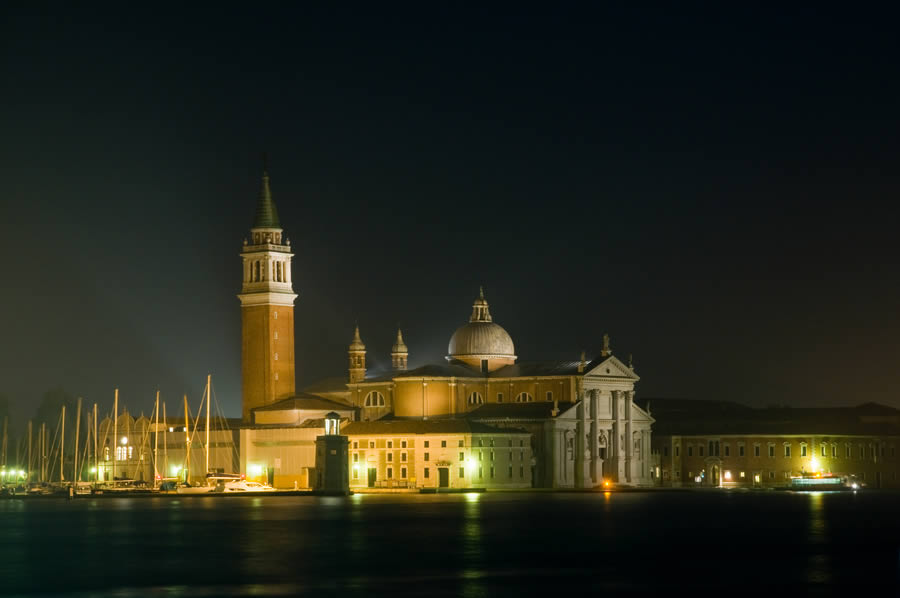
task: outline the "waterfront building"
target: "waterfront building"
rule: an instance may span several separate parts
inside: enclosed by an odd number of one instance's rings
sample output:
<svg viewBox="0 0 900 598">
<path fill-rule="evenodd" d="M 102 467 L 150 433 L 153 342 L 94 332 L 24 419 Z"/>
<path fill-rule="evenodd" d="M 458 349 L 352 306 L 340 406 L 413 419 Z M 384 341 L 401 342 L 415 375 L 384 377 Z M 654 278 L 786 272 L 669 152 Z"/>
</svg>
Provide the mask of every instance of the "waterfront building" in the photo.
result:
<svg viewBox="0 0 900 598">
<path fill-rule="evenodd" d="M 347 424 L 343 431 L 352 444 L 366 447 L 350 451 L 350 458 L 363 459 L 351 473 L 351 486 L 402 485 L 417 487 L 450 486 L 589 488 L 605 484 L 645 485 L 651 482 L 650 451 L 652 417 L 634 403 L 634 386 L 639 379 L 632 368 L 613 355 L 607 335 L 598 357 L 562 362 L 519 362 L 511 337 L 493 318 L 483 291 L 475 298 L 469 322 L 452 333 L 445 359 L 409 370 L 409 348 L 400 330 L 390 348 L 390 372 L 370 372 L 367 368 L 367 348 L 357 325 L 347 351 L 348 376 L 318 381 L 297 394 L 294 389 L 293 302 L 290 247 L 279 221 L 266 173 L 264 177 L 254 224 L 243 251 L 242 321 L 243 407 L 241 467 L 250 474 L 265 474 L 273 485 L 311 483 L 315 478 L 315 434 L 321 434 L 324 410 L 337 412 Z M 467 475 L 468 452 L 480 456 L 483 442 L 519 449 L 516 464 L 494 465 L 494 476 Z M 425 445 L 462 442 L 463 450 L 441 459 L 441 467 L 417 456 Z M 386 451 L 394 443 L 407 444 L 406 456 L 416 458 L 407 465 L 388 465 L 374 451 Z"/>
<path fill-rule="evenodd" d="M 820 473 L 852 476 L 869 488 L 900 488 L 900 457 L 896 454 L 900 443 L 900 410 L 872 403 L 842 408 L 802 408 L 782 407 L 752 408 L 734 402 L 670 399 L 645 399 L 642 403 L 655 419 L 652 447 L 654 460 L 653 475 L 655 485 L 677 487 L 785 487 L 790 485 L 792 476 Z"/>
</svg>

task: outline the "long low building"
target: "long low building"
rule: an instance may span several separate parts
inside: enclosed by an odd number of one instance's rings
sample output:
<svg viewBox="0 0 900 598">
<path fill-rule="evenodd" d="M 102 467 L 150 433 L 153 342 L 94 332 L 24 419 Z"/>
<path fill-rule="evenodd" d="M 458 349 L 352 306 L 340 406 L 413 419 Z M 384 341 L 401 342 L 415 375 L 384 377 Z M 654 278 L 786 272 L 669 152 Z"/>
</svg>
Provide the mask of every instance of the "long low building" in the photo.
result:
<svg viewBox="0 0 900 598">
<path fill-rule="evenodd" d="M 900 489 L 900 459 L 896 453 L 900 442 L 900 410 L 870 402 L 853 408 L 799 408 L 783 407 L 753 408 L 733 402 L 677 399 L 644 399 L 641 403 L 645 410 L 651 410 L 655 421 L 652 441 L 654 485 L 676 487 L 704 486 L 719 487 L 784 487 L 790 485 L 792 476 L 820 473 L 853 476 L 868 488 Z"/>
</svg>

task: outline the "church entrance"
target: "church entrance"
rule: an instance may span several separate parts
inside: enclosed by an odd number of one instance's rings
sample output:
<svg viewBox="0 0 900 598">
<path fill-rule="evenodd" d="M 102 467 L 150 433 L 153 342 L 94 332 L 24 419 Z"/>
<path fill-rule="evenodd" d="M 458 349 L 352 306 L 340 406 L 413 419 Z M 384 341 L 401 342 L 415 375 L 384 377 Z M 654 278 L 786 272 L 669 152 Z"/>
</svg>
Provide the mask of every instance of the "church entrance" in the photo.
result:
<svg viewBox="0 0 900 598">
<path fill-rule="evenodd" d="M 709 481 L 710 485 L 717 487 L 720 485 L 720 469 L 718 465 L 711 465 L 710 470 L 710 474 Z"/>
<path fill-rule="evenodd" d="M 375 487 L 377 476 L 377 468 L 368 468 L 368 487 L 371 488 Z"/>
<path fill-rule="evenodd" d="M 449 475 L 449 468 L 443 467 L 438 468 L 439 478 L 439 488 L 450 488 Z"/>
</svg>

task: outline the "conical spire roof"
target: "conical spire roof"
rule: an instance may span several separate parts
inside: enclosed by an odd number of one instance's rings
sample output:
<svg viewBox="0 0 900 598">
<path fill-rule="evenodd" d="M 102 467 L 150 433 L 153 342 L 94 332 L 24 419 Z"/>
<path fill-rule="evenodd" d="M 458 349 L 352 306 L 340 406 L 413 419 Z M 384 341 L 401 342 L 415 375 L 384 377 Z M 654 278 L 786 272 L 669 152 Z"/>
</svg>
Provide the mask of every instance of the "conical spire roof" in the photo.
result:
<svg viewBox="0 0 900 598">
<path fill-rule="evenodd" d="M 268 172 L 264 170 L 262 178 L 262 183 L 256 210 L 255 218 L 253 228 L 281 228 L 277 210 L 271 195 Z"/>
<path fill-rule="evenodd" d="M 361 339 L 358 324 L 355 329 L 354 337 L 349 347 L 349 351 L 364 351 L 366 347 L 365 346 Z"/>
<path fill-rule="evenodd" d="M 403 339 L 402 332 L 399 328 L 397 332 L 397 337 L 395 343 L 392 347 L 392 353 L 397 354 L 404 353 L 408 353 L 408 348 Z"/>
</svg>

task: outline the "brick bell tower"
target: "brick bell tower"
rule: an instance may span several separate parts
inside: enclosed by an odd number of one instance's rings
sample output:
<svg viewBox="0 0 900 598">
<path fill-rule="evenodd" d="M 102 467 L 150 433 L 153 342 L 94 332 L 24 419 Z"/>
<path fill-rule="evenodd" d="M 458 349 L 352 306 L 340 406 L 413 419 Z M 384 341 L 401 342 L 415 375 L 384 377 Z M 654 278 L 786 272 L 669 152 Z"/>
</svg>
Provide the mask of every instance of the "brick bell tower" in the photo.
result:
<svg viewBox="0 0 900 598">
<path fill-rule="evenodd" d="M 244 240 L 241 255 L 243 266 L 243 283 L 240 295 L 242 319 L 242 413 L 244 421 L 250 421 L 250 410 L 295 395 L 294 330 L 293 305 L 297 295 L 293 292 L 291 273 L 291 242 L 284 237 L 276 208 L 271 195 L 268 173 L 264 170 L 254 223 L 250 231 L 250 238 Z"/>
</svg>

